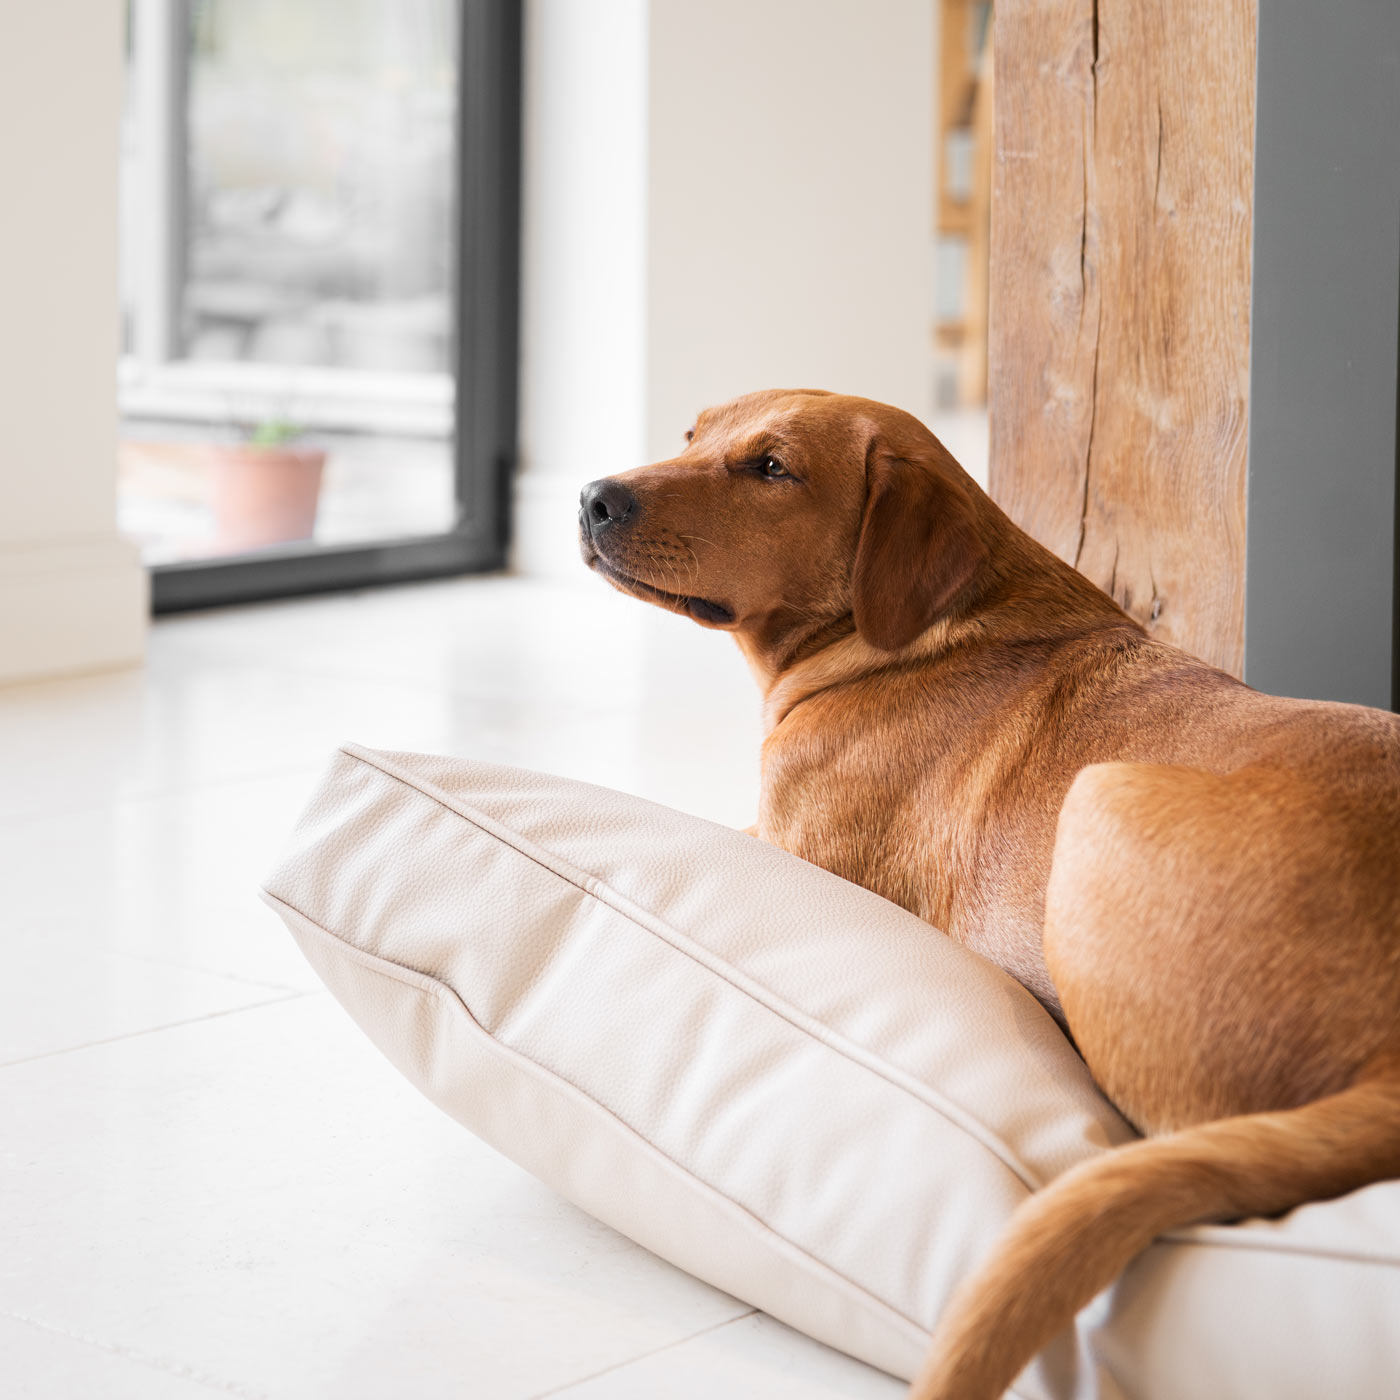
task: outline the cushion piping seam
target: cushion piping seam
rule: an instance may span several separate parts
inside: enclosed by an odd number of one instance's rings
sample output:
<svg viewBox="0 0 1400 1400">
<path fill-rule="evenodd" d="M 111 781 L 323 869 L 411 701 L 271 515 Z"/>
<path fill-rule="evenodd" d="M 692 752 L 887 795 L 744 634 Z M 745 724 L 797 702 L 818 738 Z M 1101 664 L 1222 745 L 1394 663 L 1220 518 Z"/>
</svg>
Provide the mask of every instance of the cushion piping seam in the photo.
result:
<svg viewBox="0 0 1400 1400">
<path fill-rule="evenodd" d="M 598 1099 L 569 1079 L 525 1053 L 499 1040 L 477 1020 L 453 988 L 433 977 L 371 953 L 335 935 L 293 905 L 264 889 L 263 896 L 275 906 L 281 906 L 336 946 L 353 952 L 368 970 L 439 998 L 461 1014 L 479 1037 L 544 1078 L 548 1084 L 563 1086 L 617 1125 L 631 1139 L 656 1155 L 672 1172 L 741 1214 L 745 1219 L 785 1245 L 820 1274 L 825 1274 L 856 1294 L 862 1303 L 873 1303 L 904 1325 L 913 1328 L 926 1343 L 932 1333 L 913 1319 L 787 1237 L 747 1207 L 676 1160 Z"/>
<path fill-rule="evenodd" d="M 999 1141 L 993 1134 L 972 1132 L 960 1118 L 955 1105 L 946 1108 L 909 1085 L 901 1082 L 905 1075 L 895 1067 L 886 1065 L 872 1054 L 868 1063 L 863 1055 L 851 1053 L 851 1049 L 832 1042 L 822 1035 L 815 1034 L 796 1017 L 808 1018 L 823 1031 L 830 1033 L 828 1028 L 801 1012 L 768 1002 L 733 980 L 681 944 L 691 941 L 677 931 L 671 929 L 665 920 L 613 890 L 605 882 L 580 871 L 576 873 L 589 883 L 583 883 L 541 857 L 546 856 L 570 868 L 572 864 L 548 851 L 524 849 L 517 841 L 533 846 L 526 838 L 463 804 L 458 804 L 448 794 L 435 791 L 430 783 L 427 787 L 398 771 L 377 752 L 349 743 L 340 745 L 339 751 L 352 759 L 363 763 L 456 815 L 584 894 L 610 907 L 626 918 L 633 918 L 632 908 L 659 926 L 659 930 L 644 923 L 650 932 L 662 937 L 670 946 L 756 1003 L 845 1058 L 877 1075 L 944 1117 L 955 1126 L 967 1132 L 1026 1185 L 1036 1180 L 1028 1171 L 1024 1177 L 1014 1164 L 1019 1159 L 1007 1148 L 1003 1157 L 994 1144 Z M 425 974 L 367 952 L 329 932 L 271 892 L 263 889 L 266 899 L 282 904 L 339 945 L 377 964 L 394 969 L 401 979 L 411 985 L 413 977 L 421 978 L 428 987 L 440 989 L 451 997 L 471 1022 L 491 1043 L 571 1088 L 618 1122 L 625 1130 L 650 1147 L 683 1174 L 689 1176 L 724 1200 L 730 1199 L 653 1146 L 636 1130 L 569 1080 L 533 1060 L 528 1056 L 501 1041 L 477 1021 L 453 988 Z M 1385 1268 L 1400 1268 L 1400 1258 L 1384 1259 L 1319 1248 L 1313 1245 L 1282 1244 L 1250 1239 L 1226 1240 L 1212 1237 L 1200 1238 L 1171 1230 L 1154 1241 L 1154 1245 L 1163 1243 L 1189 1245 L 1194 1248 L 1212 1247 L 1246 1252 L 1304 1256 L 1341 1262 L 1370 1264 Z M 800 1246 L 794 1245 L 743 1207 L 734 1202 L 736 1209 L 744 1211 L 757 1223 L 806 1257 Z M 517 839 L 509 841 L 495 829 L 496 825 Z M 762 988 L 776 1003 L 782 1000 L 766 988 Z M 614 897 L 608 900 L 596 891 L 601 890 Z M 911 1319 L 905 1319 L 911 1326 L 920 1327 Z M 828 1267 L 813 1259 L 816 1267 Z M 861 1289 L 861 1285 L 850 1283 L 851 1288 Z M 1219 1226 L 1206 1226 L 1207 1229 L 1220 1230 Z M 891 1307 L 896 1316 L 903 1316 Z M 1032 1184 L 1031 1190 L 1040 1189 Z M 1111 1147 L 1100 1151 L 1113 1151 Z"/>
<path fill-rule="evenodd" d="M 693 941 L 673 928 L 662 917 L 634 902 L 588 872 L 574 870 L 570 861 L 537 847 L 522 835 L 442 793 L 413 780 L 359 746 L 343 745 L 341 751 L 451 812 L 567 884 L 642 926 L 680 953 L 748 998 L 837 1054 L 877 1076 L 935 1112 L 984 1147 L 1030 1193 L 1045 1185 L 1039 1174 L 1031 1171 L 1000 1137 L 961 1108 L 873 1053 L 852 1045 L 820 1021 L 787 1004 L 781 997 L 742 973 L 738 973 L 764 996 L 735 980 L 737 969 L 715 966 L 689 946 Z"/>
</svg>

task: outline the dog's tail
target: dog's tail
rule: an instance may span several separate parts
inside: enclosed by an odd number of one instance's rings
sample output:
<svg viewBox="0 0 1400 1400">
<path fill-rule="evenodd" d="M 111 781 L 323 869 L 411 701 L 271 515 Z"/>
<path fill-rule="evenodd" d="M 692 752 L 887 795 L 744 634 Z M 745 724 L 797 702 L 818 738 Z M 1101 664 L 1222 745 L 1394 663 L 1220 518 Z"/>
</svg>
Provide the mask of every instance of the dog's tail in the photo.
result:
<svg viewBox="0 0 1400 1400">
<path fill-rule="evenodd" d="M 1308 1201 L 1330 1198 L 1400 1173 L 1400 1067 L 1394 1062 L 1332 1095 L 1292 1109 L 1218 1120 L 1119 1148 L 1083 1164 L 1051 1182 L 1016 1211 L 989 1258 L 958 1289 L 936 1328 L 933 1348 L 911 1390 L 909 1400 L 998 1400 L 1026 1364 L 1155 1237 L 1168 1230 L 1197 1222 L 1276 1214 Z"/>
</svg>

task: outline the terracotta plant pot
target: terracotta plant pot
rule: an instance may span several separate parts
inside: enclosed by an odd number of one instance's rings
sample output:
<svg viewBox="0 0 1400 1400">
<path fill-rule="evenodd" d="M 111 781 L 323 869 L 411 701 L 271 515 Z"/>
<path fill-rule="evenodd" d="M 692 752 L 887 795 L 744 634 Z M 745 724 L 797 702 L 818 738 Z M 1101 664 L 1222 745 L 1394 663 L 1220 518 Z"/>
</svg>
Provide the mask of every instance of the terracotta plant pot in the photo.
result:
<svg viewBox="0 0 1400 1400">
<path fill-rule="evenodd" d="M 216 527 L 216 543 L 220 552 L 240 552 L 312 537 L 326 453 L 321 449 L 280 446 L 224 445 L 208 444 L 205 448 L 211 505 Z"/>
</svg>

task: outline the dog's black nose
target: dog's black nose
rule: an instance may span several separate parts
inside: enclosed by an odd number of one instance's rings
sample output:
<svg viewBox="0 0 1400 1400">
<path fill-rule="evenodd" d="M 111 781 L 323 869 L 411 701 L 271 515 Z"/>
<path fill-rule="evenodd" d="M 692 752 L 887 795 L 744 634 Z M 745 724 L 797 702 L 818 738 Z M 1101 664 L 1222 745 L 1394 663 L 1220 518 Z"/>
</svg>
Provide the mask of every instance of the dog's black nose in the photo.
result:
<svg viewBox="0 0 1400 1400">
<path fill-rule="evenodd" d="M 580 500 L 581 513 L 589 528 L 594 531 L 626 521 L 636 510 L 636 499 L 630 490 L 617 480 L 605 478 L 590 483 L 582 489 Z"/>
</svg>

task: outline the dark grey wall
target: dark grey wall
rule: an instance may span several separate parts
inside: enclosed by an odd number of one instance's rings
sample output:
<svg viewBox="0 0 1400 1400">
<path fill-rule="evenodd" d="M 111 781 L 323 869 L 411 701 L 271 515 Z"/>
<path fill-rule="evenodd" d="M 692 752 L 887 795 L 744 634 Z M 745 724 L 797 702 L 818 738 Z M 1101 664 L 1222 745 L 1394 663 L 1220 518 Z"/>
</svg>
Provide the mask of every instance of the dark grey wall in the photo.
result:
<svg viewBox="0 0 1400 1400">
<path fill-rule="evenodd" d="M 1392 707 L 1397 703 L 1397 359 L 1400 354 L 1400 4 L 1395 0 L 1259 0 L 1245 635 L 1245 680 L 1263 691 Z"/>
</svg>

